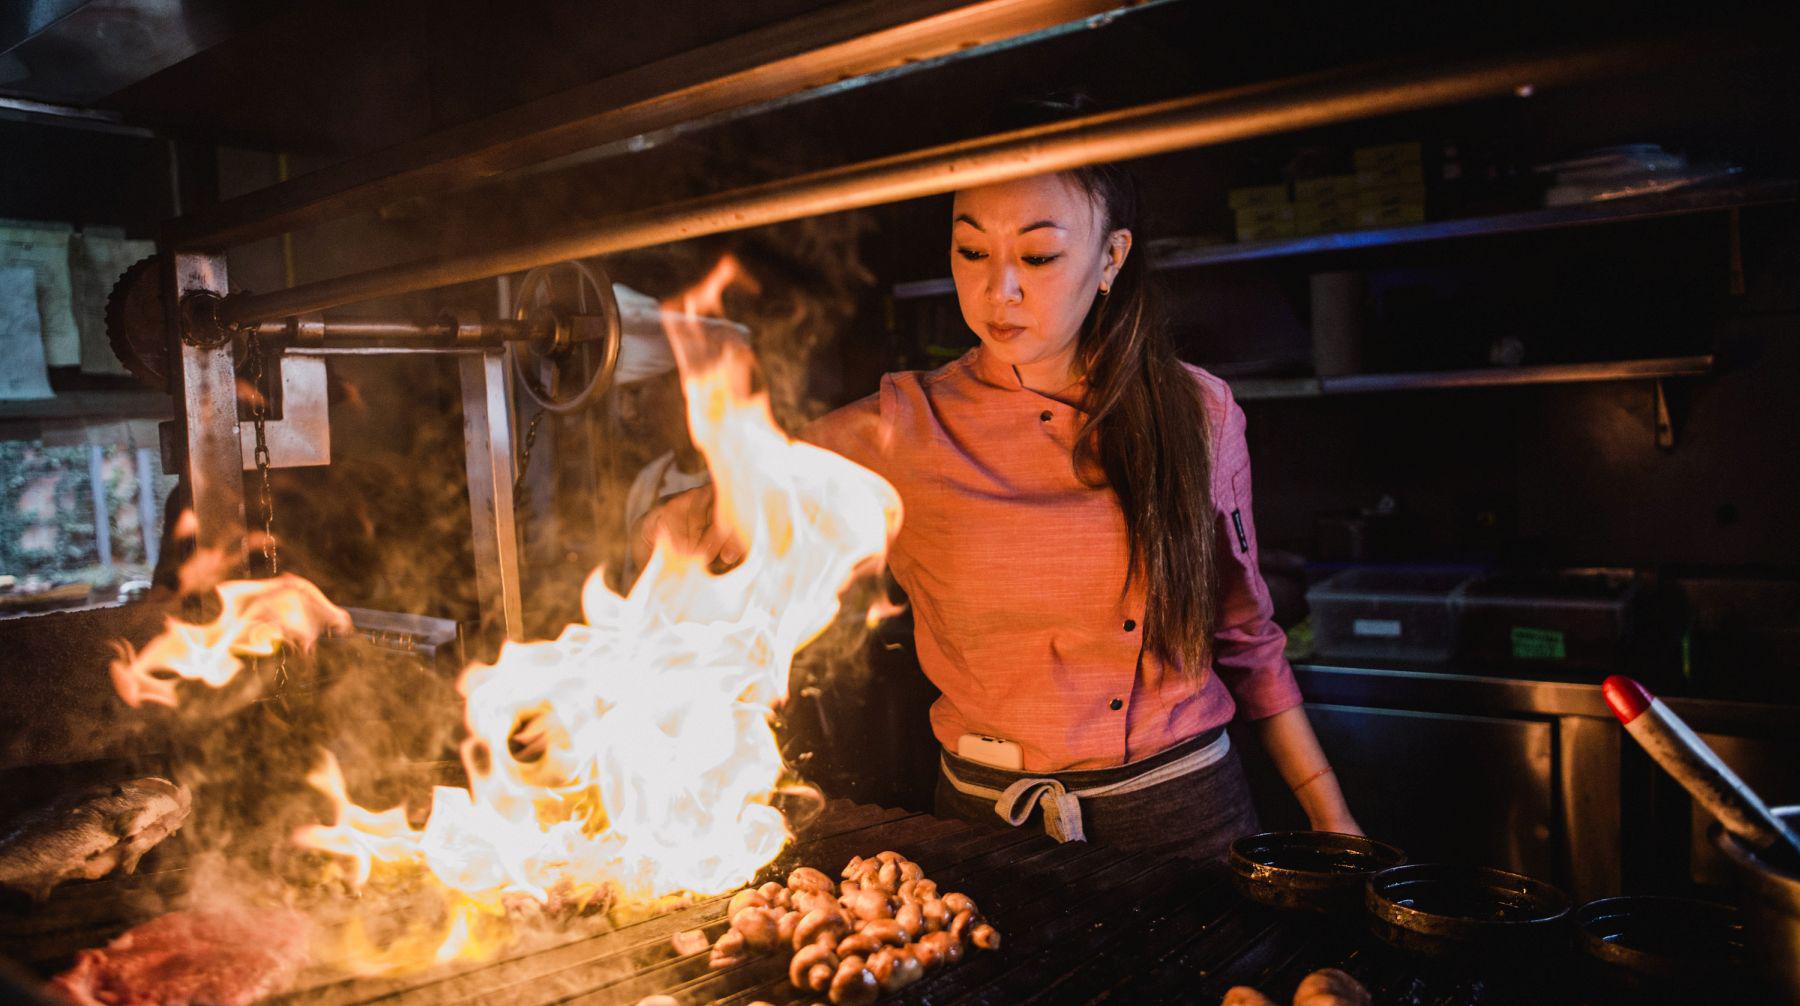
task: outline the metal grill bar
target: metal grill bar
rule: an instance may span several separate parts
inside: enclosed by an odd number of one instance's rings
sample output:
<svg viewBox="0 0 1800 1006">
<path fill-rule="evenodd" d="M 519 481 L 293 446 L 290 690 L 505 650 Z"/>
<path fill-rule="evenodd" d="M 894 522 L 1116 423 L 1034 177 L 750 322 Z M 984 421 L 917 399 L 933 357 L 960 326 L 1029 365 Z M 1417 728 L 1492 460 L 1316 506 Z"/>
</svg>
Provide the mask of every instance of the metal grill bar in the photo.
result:
<svg viewBox="0 0 1800 1006">
<path fill-rule="evenodd" d="M 967 824 L 909 812 L 834 802 L 764 876 L 772 880 L 803 864 L 831 871 L 852 857 L 891 848 L 915 860 L 946 890 L 967 891 L 1005 936 L 1001 952 L 976 954 L 881 1003 L 897 1006 L 1050 1006 L 1097 1003 L 1216 1003 L 1233 984 L 1253 985 L 1278 1002 L 1288 1001 L 1301 977 L 1320 967 L 1342 967 L 1361 979 L 1378 1001 L 1460 1006 L 1515 1001 L 1501 977 L 1447 967 L 1385 949 L 1361 934 L 1359 920 L 1297 921 L 1244 902 L 1216 866 L 1077 843 L 1057 845 L 1036 831 Z M 704 953 L 679 957 L 669 943 L 675 932 L 697 929 L 714 939 L 726 928 L 724 896 L 598 935 L 575 938 L 484 964 L 450 966 L 436 972 L 396 979 L 328 980 L 272 1000 L 290 1006 L 456 1006 L 549 1006 L 553 1004 L 633 1004 L 648 994 L 672 994 L 682 1003 L 745 1006 L 757 999 L 789 1005 L 813 1002 L 787 985 L 785 957 L 774 955 L 713 972 Z M 14 957 L 34 939 L 56 954 L 101 942 L 118 930 L 81 922 L 82 914 L 151 881 L 141 877 L 74 887 L 50 910 L 0 922 L 0 941 Z M 1533 990 L 1525 999 L 1534 1003 L 1575 1002 L 1576 990 Z M 168 869 L 154 875 L 156 891 L 167 895 L 182 871 Z M 1535 961 L 1532 970 L 1554 970 L 1556 962 Z"/>
</svg>

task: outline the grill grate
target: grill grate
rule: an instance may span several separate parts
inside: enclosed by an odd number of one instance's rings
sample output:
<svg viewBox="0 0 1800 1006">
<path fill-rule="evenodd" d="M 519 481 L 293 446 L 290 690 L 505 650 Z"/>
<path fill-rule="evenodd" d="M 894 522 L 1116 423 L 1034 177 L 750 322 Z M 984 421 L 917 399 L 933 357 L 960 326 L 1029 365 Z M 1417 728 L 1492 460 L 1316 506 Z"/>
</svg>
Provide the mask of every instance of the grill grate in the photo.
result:
<svg viewBox="0 0 1800 1006">
<path fill-rule="evenodd" d="M 1299 979 L 1316 967 L 1340 966 L 1368 984 L 1378 1003 L 1412 1006 L 1560 1001 L 1539 988 L 1525 1001 L 1466 973 L 1433 972 L 1426 962 L 1381 950 L 1354 932 L 1294 922 L 1243 901 L 1221 868 L 1074 843 L 1059 846 L 1040 833 L 940 819 L 927 815 L 835 801 L 800 834 L 799 840 L 766 874 L 773 879 L 804 863 L 832 873 L 852 856 L 891 848 L 918 862 L 942 889 L 968 892 L 1005 937 L 1001 951 L 976 953 L 882 1003 L 911 1006 L 1113 1003 L 1217 1003 L 1232 984 L 1254 984 L 1278 1002 L 1288 1002 Z M 726 929 L 723 896 L 630 925 L 478 965 L 457 965 L 400 979 L 324 979 L 273 1000 L 288 1006 L 393 1006 L 627 1004 L 660 992 L 684 1002 L 744 1006 L 760 998 L 783 1006 L 814 1001 L 787 985 L 785 957 L 754 958 L 729 970 L 711 971 L 705 952 L 682 957 L 669 944 L 675 932 L 699 928 L 712 940 Z M 18 944 L 0 935 L 8 953 L 26 958 Z M 56 939 L 81 938 L 81 930 L 57 930 Z M 99 930 L 88 930 L 86 946 L 103 942 Z M 97 884 L 87 898 L 103 897 L 105 888 Z"/>
</svg>

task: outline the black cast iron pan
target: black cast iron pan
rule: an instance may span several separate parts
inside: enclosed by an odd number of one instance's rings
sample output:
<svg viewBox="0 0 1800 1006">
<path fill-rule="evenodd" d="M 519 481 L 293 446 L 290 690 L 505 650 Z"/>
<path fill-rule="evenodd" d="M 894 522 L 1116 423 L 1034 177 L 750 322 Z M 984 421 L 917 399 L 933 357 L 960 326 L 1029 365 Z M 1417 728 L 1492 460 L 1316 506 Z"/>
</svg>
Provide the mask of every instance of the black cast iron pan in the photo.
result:
<svg viewBox="0 0 1800 1006">
<path fill-rule="evenodd" d="M 1229 861 L 1235 886 L 1245 897 L 1273 908 L 1319 913 L 1350 913 L 1359 910 L 1368 876 L 1407 861 L 1402 850 L 1382 842 L 1355 835 L 1315 831 L 1266 832 L 1234 840 L 1230 848 Z"/>
<path fill-rule="evenodd" d="M 1603 988 L 1649 995 L 1703 991 L 1718 993 L 1738 982 L 1748 964 L 1743 922 L 1736 908 L 1715 902 L 1662 896 L 1629 896 L 1595 900 L 1580 907 L 1573 914 L 1577 945 L 1590 962 L 1589 972 Z"/>
<path fill-rule="evenodd" d="M 1364 895 L 1371 930 L 1383 941 L 1404 951 L 1439 957 L 1470 956 L 1526 959 L 1566 948 L 1566 921 L 1571 909 L 1568 897 L 1551 885 L 1520 875 L 1492 868 L 1428 863 L 1403 865 L 1370 876 Z"/>
</svg>

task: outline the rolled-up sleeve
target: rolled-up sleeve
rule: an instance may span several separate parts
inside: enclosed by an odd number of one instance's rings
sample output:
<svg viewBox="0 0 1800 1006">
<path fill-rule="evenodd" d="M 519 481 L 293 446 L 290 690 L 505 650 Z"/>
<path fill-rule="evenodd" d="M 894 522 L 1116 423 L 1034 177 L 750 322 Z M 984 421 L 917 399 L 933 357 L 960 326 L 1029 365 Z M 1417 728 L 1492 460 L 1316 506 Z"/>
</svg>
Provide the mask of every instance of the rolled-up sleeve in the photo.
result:
<svg viewBox="0 0 1800 1006">
<path fill-rule="evenodd" d="M 1237 704 L 1240 717 L 1260 720 L 1302 704 L 1302 696 L 1285 655 L 1286 633 L 1273 621 L 1273 605 L 1258 563 L 1259 554 L 1252 512 L 1251 467 L 1247 444 L 1245 415 L 1221 380 L 1215 393 L 1223 393 L 1223 408 L 1214 428 L 1213 481 L 1219 594 L 1217 600 L 1217 628 L 1214 638 L 1214 666 Z"/>
</svg>

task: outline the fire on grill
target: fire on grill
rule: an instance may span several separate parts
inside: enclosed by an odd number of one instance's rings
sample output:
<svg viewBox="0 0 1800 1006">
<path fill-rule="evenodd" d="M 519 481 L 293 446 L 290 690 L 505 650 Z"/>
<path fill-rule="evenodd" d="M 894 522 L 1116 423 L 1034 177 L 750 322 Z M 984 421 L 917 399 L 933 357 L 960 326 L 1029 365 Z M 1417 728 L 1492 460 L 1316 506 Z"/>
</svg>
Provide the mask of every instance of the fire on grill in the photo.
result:
<svg viewBox="0 0 1800 1006">
<path fill-rule="evenodd" d="M 291 953 L 235 964 L 257 975 L 223 986 L 204 977 L 242 933 L 284 928 L 246 920 L 280 899 L 321 919 L 310 949 L 316 969 L 392 975 L 451 960 L 489 960 L 531 928 L 634 918 L 734 890 L 778 856 L 793 836 L 778 802 L 804 808 L 813 797 L 783 763 L 771 725 L 772 708 L 786 697 L 793 654 L 832 623 L 846 585 L 876 568 L 901 516 L 897 495 L 881 478 L 823 449 L 790 440 L 774 422 L 765 395 L 752 392 L 752 361 L 742 345 L 710 342 L 698 323 L 670 325 L 669 337 L 683 371 L 690 428 L 715 477 L 718 521 L 747 544 L 742 561 L 724 573 L 662 540 L 628 594 L 613 593 L 597 571 L 582 593 L 585 618 L 550 641 L 506 644 L 495 663 L 471 665 L 460 679 L 465 728 L 459 751 L 467 786 L 437 786 L 422 822 L 405 806 L 361 807 L 328 747 L 304 782 L 330 803 L 330 818 L 296 829 L 292 843 L 315 853 L 316 885 L 278 885 L 153 920 L 83 958 L 58 985 L 79 1002 L 237 1002 L 275 991 L 296 971 Z M 840 1001 L 860 1001 L 850 987 L 961 955 L 962 943 L 996 940 L 963 895 L 938 898 L 912 863 L 894 857 L 846 879 L 843 903 L 817 870 L 796 872 L 778 897 L 757 908 L 795 944 L 805 986 Z M 288 574 L 264 580 L 219 582 L 211 620 L 176 620 L 141 650 L 124 649 L 112 669 L 124 702 L 182 708 L 192 694 L 258 688 L 245 668 L 256 659 L 299 660 L 322 635 L 348 628 L 351 618 L 305 579 Z M 187 791 L 156 778 L 81 797 L 73 808 L 55 807 L 0 855 L 5 882 L 40 895 L 66 876 L 97 877 L 121 862 L 128 868 L 185 816 Z M 727 258 L 682 306 L 693 319 L 737 274 Z M 837 939 L 881 943 L 858 955 L 838 952 Z M 759 951 L 772 949 L 745 915 Z M 813 971 L 830 961 L 832 974 L 816 981 Z M 217 564 L 202 553 L 189 570 Z"/>
<path fill-rule="evenodd" d="M 668 333 L 682 370 L 689 426 L 715 477 L 718 522 L 745 542 L 743 560 L 725 571 L 662 540 L 629 592 L 616 593 L 597 572 L 583 590 L 584 618 L 550 641 L 505 644 L 493 664 L 473 663 L 460 677 L 459 785 L 436 785 L 426 802 L 371 795 L 329 737 L 300 770 L 256 780 L 279 822 L 295 819 L 277 855 L 191 826 L 176 835 L 188 851 L 136 877 L 117 877 L 53 894 L 49 908 L 130 902 L 137 925 L 94 928 L 42 913 L 25 936 L 60 947 L 34 960 L 74 959 L 51 988 L 75 1003 L 548 1003 L 867 1003 L 875 1001 L 1217 1001 L 1232 984 L 1294 989 L 1301 974 L 1334 965 L 1392 996 L 1413 979 L 1381 970 L 1361 946 L 1292 927 L 1243 903 L 1210 865 L 1049 840 L 1041 834 L 821 801 L 784 762 L 770 724 L 796 653 L 838 616 L 845 586 L 877 567 L 902 515 L 889 484 L 833 453 L 788 439 L 753 386 L 748 350 L 677 322 Z M 204 584 L 220 558 L 201 550 L 187 568 L 213 600 L 111 666 L 123 702 L 203 722 L 250 707 L 272 663 L 277 675 L 353 623 L 351 615 L 298 575 Z M 160 810 L 84 831 L 82 868 L 7 881 L 30 889 L 131 864 L 181 819 Z M 727 259 L 675 313 L 690 319 L 711 308 L 736 267 Z M 346 726 L 335 736 L 350 754 L 358 749 Z M 195 818 L 213 809 L 195 786 Z"/>
</svg>

